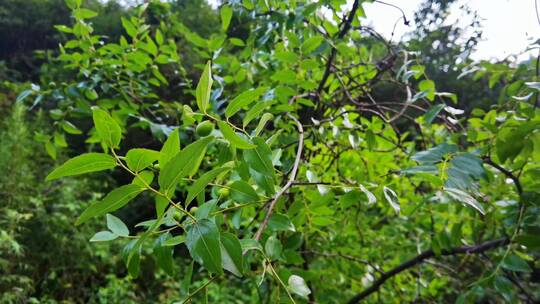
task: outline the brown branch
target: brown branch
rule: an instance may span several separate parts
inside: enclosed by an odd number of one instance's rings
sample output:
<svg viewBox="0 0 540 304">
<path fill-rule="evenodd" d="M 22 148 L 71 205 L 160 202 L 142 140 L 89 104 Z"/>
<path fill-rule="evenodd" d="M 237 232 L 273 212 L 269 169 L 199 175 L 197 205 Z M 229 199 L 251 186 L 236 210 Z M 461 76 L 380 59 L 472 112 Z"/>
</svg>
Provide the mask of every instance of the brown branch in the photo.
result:
<svg viewBox="0 0 540 304">
<path fill-rule="evenodd" d="M 502 173 L 513 181 L 517 191 L 519 195 L 522 195 L 523 191 L 519 178 L 511 172 L 498 164 L 492 161 L 490 157 L 487 156 L 482 158 L 483 162 L 487 164 L 488 164 Z"/>
<path fill-rule="evenodd" d="M 287 113 L 287 116 L 294 121 L 297 126 L 298 131 L 299 135 L 298 147 L 294 164 L 287 183 L 283 187 L 275 196 L 269 205 L 268 210 L 264 219 L 256 233 L 254 239 L 258 241 L 262 234 L 269 221 L 271 215 L 276 204 L 279 199 L 292 185 L 296 177 L 302 154 L 304 139 L 304 130 L 301 123 L 293 116 L 289 113 Z"/>
<path fill-rule="evenodd" d="M 347 17 L 340 32 L 338 33 L 337 38 L 342 39 L 347 33 L 350 29 L 357 10 L 359 6 L 359 0 L 355 0 L 352 6 L 351 11 Z M 318 87 L 317 92 L 321 93 L 331 72 L 333 62 L 337 53 L 336 48 L 332 47 L 332 49 L 326 65 L 325 71 L 321 80 Z"/>
<path fill-rule="evenodd" d="M 381 277 L 374 281 L 372 285 L 349 300 L 348 304 L 353 304 L 358 303 L 373 293 L 375 293 L 387 280 L 400 273 L 408 269 L 424 262 L 425 260 L 436 256 L 433 250 L 431 249 L 421 253 L 415 257 L 395 267 L 389 271 L 384 273 Z M 452 248 L 441 252 L 441 256 L 449 256 L 461 254 L 467 254 L 480 253 L 503 246 L 509 243 L 509 238 L 502 238 L 500 239 L 494 240 L 471 246 L 467 246 Z"/>
</svg>

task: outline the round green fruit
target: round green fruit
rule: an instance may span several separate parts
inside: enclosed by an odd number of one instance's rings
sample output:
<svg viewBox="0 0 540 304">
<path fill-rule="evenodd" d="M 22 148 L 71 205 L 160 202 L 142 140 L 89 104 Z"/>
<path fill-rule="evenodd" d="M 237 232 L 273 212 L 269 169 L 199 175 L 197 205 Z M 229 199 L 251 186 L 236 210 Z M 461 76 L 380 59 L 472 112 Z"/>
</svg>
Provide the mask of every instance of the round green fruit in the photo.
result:
<svg viewBox="0 0 540 304">
<path fill-rule="evenodd" d="M 203 137 L 207 136 L 211 133 L 214 128 L 214 124 L 210 121 L 204 121 L 200 123 L 199 123 L 196 128 L 196 132 L 198 136 Z"/>
<path fill-rule="evenodd" d="M 192 214 L 196 212 L 198 209 L 198 208 L 199 207 L 195 206 L 191 208 L 189 212 Z"/>
<path fill-rule="evenodd" d="M 173 218 L 178 221 L 180 221 L 182 219 L 183 215 L 180 211 L 177 211 L 173 214 Z"/>
<path fill-rule="evenodd" d="M 229 196 L 230 192 L 231 191 L 227 188 L 220 188 L 218 191 L 218 195 L 221 197 L 225 198 Z"/>
</svg>

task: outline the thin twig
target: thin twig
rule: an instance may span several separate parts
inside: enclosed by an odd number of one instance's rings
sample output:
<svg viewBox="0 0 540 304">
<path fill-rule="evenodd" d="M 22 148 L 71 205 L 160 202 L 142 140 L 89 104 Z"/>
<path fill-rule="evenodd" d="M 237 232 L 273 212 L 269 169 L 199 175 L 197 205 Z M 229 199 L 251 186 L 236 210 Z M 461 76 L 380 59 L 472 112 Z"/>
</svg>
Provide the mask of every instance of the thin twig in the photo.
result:
<svg viewBox="0 0 540 304">
<path fill-rule="evenodd" d="M 435 252 L 431 249 L 421 253 L 415 257 L 395 267 L 374 281 L 372 285 L 349 300 L 348 304 L 353 304 L 358 303 L 370 295 L 378 291 L 381 286 L 389 279 L 402 272 L 421 263 L 430 258 L 435 257 Z M 460 254 L 467 254 L 480 253 L 506 245 L 511 241 L 507 238 L 498 239 L 476 245 L 459 247 L 441 251 L 440 255 L 445 256 L 450 256 Z"/>
<path fill-rule="evenodd" d="M 294 181 L 296 177 L 302 154 L 303 147 L 304 143 L 304 130 L 301 123 L 292 115 L 287 112 L 287 116 L 294 121 L 298 128 L 299 136 L 298 147 L 294 164 L 287 183 L 285 185 L 275 196 L 269 206 L 265 217 L 254 237 L 255 240 L 259 240 L 263 232 L 269 221 L 270 217 L 277 202 L 282 195 L 290 188 Z"/>
</svg>

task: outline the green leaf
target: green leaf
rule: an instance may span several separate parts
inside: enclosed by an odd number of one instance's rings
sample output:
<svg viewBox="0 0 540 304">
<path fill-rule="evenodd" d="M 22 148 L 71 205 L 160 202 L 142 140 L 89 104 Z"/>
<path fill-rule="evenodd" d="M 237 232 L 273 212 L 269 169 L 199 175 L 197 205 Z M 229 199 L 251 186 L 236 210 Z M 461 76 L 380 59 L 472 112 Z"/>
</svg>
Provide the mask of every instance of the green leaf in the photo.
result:
<svg viewBox="0 0 540 304">
<path fill-rule="evenodd" d="M 107 223 L 107 227 L 108 227 L 110 231 L 119 236 L 121 236 L 125 237 L 129 236 L 129 230 L 127 226 L 118 218 L 110 214 L 107 214 L 106 217 Z"/>
<path fill-rule="evenodd" d="M 274 231 L 296 231 L 294 224 L 293 224 L 287 216 L 282 214 L 274 213 L 270 218 L 268 224 L 268 228 Z"/>
<path fill-rule="evenodd" d="M 123 27 L 126 31 L 127 34 L 131 37 L 135 37 L 137 34 L 137 30 L 135 26 L 132 22 L 127 19 L 123 17 L 121 17 L 121 22 Z"/>
<path fill-rule="evenodd" d="M 211 71 L 211 63 L 212 62 L 208 61 L 202 74 L 198 84 L 196 88 L 196 97 L 198 108 L 205 114 L 208 107 L 210 98 L 212 83 L 213 81 Z"/>
<path fill-rule="evenodd" d="M 219 128 L 221 131 L 225 139 L 233 146 L 240 149 L 252 149 L 256 147 L 257 146 L 251 143 L 247 140 L 236 133 L 234 131 L 226 122 L 220 121 L 218 123 Z"/>
<path fill-rule="evenodd" d="M 317 49 L 324 40 L 325 39 L 321 36 L 314 36 L 305 40 L 302 44 L 302 51 L 304 54 L 308 54 Z"/>
<path fill-rule="evenodd" d="M 302 277 L 295 275 L 291 275 L 288 280 L 288 289 L 295 294 L 299 295 L 300 297 L 307 298 L 311 291 Z"/>
<path fill-rule="evenodd" d="M 256 250 L 262 253 L 263 253 L 263 249 L 261 245 L 257 240 L 251 239 L 244 239 L 240 240 L 240 243 L 243 251 L 254 250 Z"/>
<path fill-rule="evenodd" d="M 191 282 L 193 271 L 194 262 L 192 261 L 188 267 L 187 266 L 187 271 L 185 272 L 184 277 L 180 285 L 180 292 L 182 296 L 187 296 L 189 293 L 189 288 L 191 284 Z"/>
<path fill-rule="evenodd" d="M 63 127 L 62 128 L 66 133 L 78 135 L 79 134 L 83 134 L 81 133 L 83 132 L 70 122 L 68 121 L 63 121 L 59 124 Z"/>
<path fill-rule="evenodd" d="M 275 179 L 274 168 L 272 162 L 272 152 L 268 146 L 262 138 L 257 137 L 252 139 L 257 148 L 253 149 L 244 151 L 244 159 L 249 166 L 254 170 L 262 174 L 271 178 L 272 180 Z"/>
<path fill-rule="evenodd" d="M 245 203 L 256 202 L 260 199 L 258 195 L 255 191 L 249 184 L 244 181 L 238 180 L 240 181 L 236 181 L 230 186 L 231 190 L 230 194 L 232 199 L 240 203 Z"/>
<path fill-rule="evenodd" d="M 510 280 L 503 276 L 498 276 L 493 280 L 493 284 L 496 290 L 504 297 L 506 301 L 510 302 L 512 298 L 512 294 L 513 286 L 512 282 Z"/>
<path fill-rule="evenodd" d="M 109 231 L 100 231 L 102 232 L 97 232 L 90 240 L 90 242 L 101 242 L 110 241 L 115 239 L 118 238 L 118 235 L 113 233 Z"/>
<path fill-rule="evenodd" d="M 383 189 L 383 192 L 385 197 L 387 201 L 395 211 L 397 213 L 401 212 L 400 211 L 400 207 L 398 197 L 396 193 L 391 189 L 385 186 Z"/>
<path fill-rule="evenodd" d="M 114 211 L 122 207 L 135 197 L 145 189 L 135 184 L 129 184 L 120 187 L 112 191 L 101 201 L 93 204 L 84 211 L 77 220 L 75 224 L 79 225 L 83 223 L 89 219 L 94 217 L 103 215 Z"/>
<path fill-rule="evenodd" d="M 120 127 L 118 124 L 107 112 L 96 107 L 92 108 L 93 114 L 93 119 L 96 130 L 99 136 L 104 143 L 110 148 L 117 148 L 121 140 L 122 132 Z"/>
<path fill-rule="evenodd" d="M 271 235 L 267 240 L 265 246 L 265 251 L 267 256 L 272 260 L 276 260 L 280 258 L 282 250 L 282 246 L 280 242 L 276 237 L 277 236 Z"/>
<path fill-rule="evenodd" d="M 78 9 L 74 11 L 74 16 L 78 19 L 88 19 L 96 17 L 98 15 L 96 12 L 89 9 L 83 8 L 78 8 Z"/>
<path fill-rule="evenodd" d="M 164 168 L 168 161 L 174 157 L 179 151 L 180 153 L 180 147 L 179 130 L 177 127 L 176 129 L 172 131 L 167 139 L 163 145 L 163 146 L 160 152 L 159 164 L 160 168 Z"/>
<path fill-rule="evenodd" d="M 445 106 L 445 104 L 439 104 L 432 106 L 424 115 L 424 120 L 426 124 L 430 125 L 433 121 Z"/>
<path fill-rule="evenodd" d="M 530 272 L 532 271 L 529 265 L 528 265 L 526 261 L 525 261 L 517 255 L 513 254 L 514 255 L 509 255 L 503 260 L 501 265 L 502 267 L 511 271 L 520 272 Z"/>
<path fill-rule="evenodd" d="M 209 271 L 215 273 L 223 273 L 221 265 L 221 257 L 220 236 L 219 231 L 215 223 L 207 219 L 202 219 L 188 227 L 186 242 L 189 251 L 193 259 L 204 266 Z"/>
<path fill-rule="evenodd" d="M 224 172 L 228 171 L 232 168 L 226 167 L 220 167 L 222 168 L 217 168 L 205 173 L 198 179 L 194 182 L 192 186 L 188 188 L 188 195 L 185 202 L 185 205 L 188 206 L 195 197 L 204 190 L 206 186 L 220 174 Z"/>
<path fill-rule="evenodd" d="M 220 239 L 221 243 L 222 261 L 222 267 L 240 278 L 243 274 L 243 260 L 242 249 L 241 245 L 239 241 L 235 235 L 230 233 L 221 233 Z"/>
<path fill-rule="evenodd" d="M 267 122 L 273 119 L 274 117 L 274 115 L 270 113 L 265 113 L 261 118 L 254 132 L 255 136 L 258 136 L 260 133 L 265 127 Z"/>
<path fill-rule="evenodd" d="M 232 16 L 232 14 L 233 12 L 231 7 L 227 5 L 223 5 L 221 8 L 220 12 L 222 24 L 222 31 L 226 31 L 228 29 Z"/>
<path fill-rule="evenodd" d="M 133 178 L 132 183 L 144 188 L 151 184 L 154 178 L 154 174 L 152 171 L 146 170 L 141 172 L 140 172 Z"/>
<path fill-rule="evenodd" d="M 174 274 L 173 261 L 173 248 L 165 245 L 166 242 L 171 239 L 170 233 L 162 233 L 156 240 L 154 244 L 153 250 L 153 254 L 156 260 L 156 264 L 168 274 L 172 276 Z"/>
<path fill-rule="evenodd" d="M 93 172 L 101 171 L 113 168 L 117 165 L 115 158 L 107 154 L 101 153 L 86 153 L 73 158 L 67 161 L 62 165 L 51 172 L 46 178 L 47 181 L 53 180 L 61 177 L 77 175 Z"/>
<path fill-rule="evenodd" d="M 258 102 L 247 112 L 243 120 L 243 126 L 246 127 L 249 123 L 250 122 L 257 117 L 268 107 L 273 103 L 271 102 Z"/>
<path fill-rule="evenodd" d="M 164 192 L 168 192 L 176 187 L 176 184 L 184 177 L 188 176 L 190 172 L 199 167 L 201 160 L 205 153 L 207 146 L 214 137 L 208 136 L 197 141 L 187 146 L 175 156 L 162 168 L 158 181 L 161 188 Z"/>
<path fill-rule="evenodd" d="M 183 243 L 186 241 L 186 237 L 183 235 L 179 235 L 181 236 L 177 236 L 167 239 L 164 243 L 163 241 L 163 246 L 175 246 Z"/>
<path fill-rule="evenodd" d="M 252 90 L 249 90 L 242 93 L 233 99 L 228 105 L 225 111 L 225 114 L 227 118 L 231 117 L 244 107 L 249 105 L 263 94 L 267 89 L 266 87 L 263 87 Z"/>
<path fill-rule="evenodd" d="M 483 208 L 478 201 L 466 192 L 459 189 L 453 188 L 444 188 L 444 190 L 449 196 L 458 201 L 466 204 L 472 207 L 482 214 L 484 216 L 485 212 Z"/>
<path fill-rule="evenodd" d="M 137 149 L 132 149 L 127 152 L 126 157 L 126 162 L 129 168 L 135 172 L 138 172 L 146 168 L 154 162 L 160 158 L 160 152 L 148 149 L 140 148 L 135 148 Z"/>
</svg>

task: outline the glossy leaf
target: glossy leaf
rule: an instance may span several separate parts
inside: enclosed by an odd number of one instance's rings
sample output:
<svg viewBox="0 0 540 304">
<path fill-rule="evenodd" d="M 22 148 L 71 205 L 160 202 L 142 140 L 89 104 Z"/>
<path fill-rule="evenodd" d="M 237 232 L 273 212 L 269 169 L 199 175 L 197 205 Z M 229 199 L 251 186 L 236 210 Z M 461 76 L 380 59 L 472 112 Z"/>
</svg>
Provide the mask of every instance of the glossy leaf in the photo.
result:
<svg viewBox="0 0 540 304">
<path fill-rule="evenodd" d="M 211 71 L 211 63 L 212 62 L 208 61 L 205 67 L 197 86 L 196 91 L 196 98 L 198 107 L 201 112 L 206 113 L 209 103 L 211 91 L 212 83 L 213 81 Z"/>
<path fill-rule="evenodd" d="M 52 180 L 67 176 L 78 175 L 88 173 L 101 171 L 113 168 L 117 166 L 115 158 L 107 154 L 101 153 L 86 153 L 73 158 L 67 161 L 62 165 L 51 172 L 46 178 L 46 180 Z"/>
<path fill-rule="evenodd" d="M 145 189 L 135 184 L 129 184 L 120 187 L 112 191 L 102 200 L 89 206 L 84 212 L 80 215 L 75 224 L 79 225 L 91 218 L 103 215 L 114 211 L 119 209 L 125 205 L 134 198 Z"/>
<path fill-rule="evenodd" d="M 204 154 L 208 145 L 213 138 L 209 136 L 197 141 L 187 146 L 169 161 L 162 169 L 158 180 L 163 192 L 168 192 L 176 186 L 180 179 L 189 175 L 194 169 L 198 168 Z"/>
<path fill-rule="evenodd" d="M 129 168 L 135 172 L 138 172 L 146 168 L 160 158 L 160 152 L 148 149 L 136 148 L 137 149 L 132 149 L 127 152 L 126 157 L 126 162 Z"/>
<path fill-rule="evenodd" d="M 259 200 L 259 196 L 251 186 L 247 183 L 243 181 L 236 181 L 230 185 L 230 194 L 232 199 L 240 203 L 247 203 L 256 202 Z"/>
<path fill-rule="evenodd" d="M 222 168 L 217 168 L 205 173 L 194 182 L 193 185 L 188 188 L 188 195 L 185 201 L 185 205 L 188 206 L 195 197 L 204 190 L 207 185 L 219 175 L 230 170 L 230 167 L 220 167 Z"/>
<path fill-rule="evenodd" d="M 118 124 L 107 112 L 96 107 L 92 108 L 93 115 L 93 119 L 96 130 L 99 136 L 104 143 L 110 148 L 117 148 L 121 140 L 122 134 L 121 128 Z"/>
<path fill-rule="evenodd" d="M 221 258 L 222 257 L 220 243 L 220 233 L 215 223 L 207 219 L 202 219 L 190 226 L 187 231 L 186 244 L 193 259 L 205 267 L 209 271 L 215 273 L 222 273 Z"/>
<path fill-rule="evenodd" d="M 230 233 L 221 233 L 220 238 L 221 243 L 222 261 L 222 265 L 225 270 L 227 270 L 237 276 L 241 277 L 243 274 L 243 260 L 242 249 L 241 245 L 239 241 L 235 235 Z"/>
<path fill-rule="evenodd" d="M 220 121 L 218 123 L 219 128 L 221 131 L 225 139 L 233 146 L 240 149 L 252 149 L 256 147 L 257 146 L 251 143 L 246 139 L 237 134 L 226 122 Z"/>
</svg>

